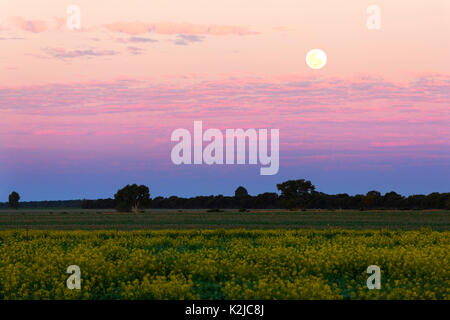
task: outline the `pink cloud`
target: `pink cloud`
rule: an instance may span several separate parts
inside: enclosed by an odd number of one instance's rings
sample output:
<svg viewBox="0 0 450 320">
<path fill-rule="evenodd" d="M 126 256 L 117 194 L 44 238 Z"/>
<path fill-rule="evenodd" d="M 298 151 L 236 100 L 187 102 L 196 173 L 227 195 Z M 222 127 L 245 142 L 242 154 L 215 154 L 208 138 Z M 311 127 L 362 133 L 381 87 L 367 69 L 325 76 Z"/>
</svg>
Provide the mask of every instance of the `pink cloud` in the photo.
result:
<svg viewBox="0 0 450 320">
<path fill-rule="evenodd" d="M 58 17 L 54 17 L 53 20 L 53 25 L 55 29 L 61 31 L 66 27 L 67 19 L 67 18 Z"/>
<path fill-rule="evenodd" d="M 67 130 L 63 131 L 59 130 L 39 130 L 32 132 L 32 134 L 38 136 L 42 135 L 57 136 L 71 136 L 82 135 L 88 133 L 85 131 L 81 131 L 79 130 L 75 131 Z"/>
<path fill-rule="evenodd" d="M 404 147 L 430 145 L 445 145 L 446 141 L 441 139 L 437 139 L 433 141 L 429 139 L 418 140 L 416 136 L 416 139 L 412 140 L 394 141 L 381 141 L 373 142 L 369 145 L 380 148 L 387 147 Z"/>
<path fill-rule="evenodd" d="M 11 19 L 10 17 L 10 22 L 17 28 L 21 29 L 21 30 L 30 32 L 35 33 L 39 33 L 47 30 L 48 26 L 47 22 L 40 20 L 27 20 L 21 17 L 12 17 Z"/>
<path fill-rule="evenodd" d="M 258 34 L 258 32 L 252 31 L 245 27 L 238 26 L 216 25 L 206 25 L 186 23 L 173 23 L 169 22 L 155 23 L 147 23 L 135 21 L 136 22 L 117 22 L 104 25 L 103 27 L 110 31 L 125 33 L 131 35 L 136 35 L 151 32 L 162 34 L 175 34 L 198 35 L 247 35 Z"/>
<path fill-rule="evenodd" d="M 449 147 L 448 108 L 450 101 L 450 82 L 447 76 L 440 75 L 433 78 L 418 78 L 406 83 L 402 83 L 380 79 L 352 79 L 289 77 L 282 80 L 271 78 L 226 78 L 209 80 L 200 78 L 186 81 L 119 80 L 107 82 L 91 82 L 67 84 L 53 84 L 15 88 L 0 87 L 0 139 L 5 147 L 10 140 L 19 147 L 48 146 L 66 148 L 104 149 L 108 146 L 120 148 L 133 144 L 143 150 L 151 150 L 167 156 L 170 132 L 177 128 L 192 128 L 193 120 L 202 120 L 205 128 L 279 128 L 281 147 L 285 163 L 298 163 L 299 158 L 310 161 L 325 161 L 327 157 L 352 158 L 364 153 L 368 158 L 375 158 L 374 152 L 385 158 L 387 154 L 409 159 L 419 154 L 424 158 L 443 159 L 438 155 Z"/>
<path fill-rule="evenodd" d="M 132 35 L 136 35 L 148 32 L 151 30 L 151 26 L 145 23 L 141 22 L 116 22 L 116 23 L 104 25 L 105 28 L 110 31 L 126 33 Z"/>
<path fill-rule="evenodd" d="M 28 114 L 86 114 L 144 112 L 171 112 L 188 116 L 194 111 L 212 117 L 221 113 L 238 114 L 244 111 L 253 118 L 265 116 L 268 111 L 273 117 L 283 117 L 287 115 L 303 118 L 303 122 L 326 121 L 341 121 L 357 120 L 367 122 L 380 121 L 391 122 L 401 120 L 416 121 L 442 121 L 448 111 L 450 84 L 448 77 L 442 76 L 431 79 L 415 79 L 408 83 L 400 83 L 376 79 L 372 80 L 323 78 L 319 79 L 299 77 L 280 80 L 271 78 L 226 78 L 213 80 L 199 79 L 175 84 L 170 81 L 132 80 L 120 80 L 109 82 L 94 82 L 75 84 L 55 84 L 28 87 L 0 88 L 1 109 L 13 109 L 17 112 Z M 57 57 L 76 57 L 82 55 L 100 55 L 105 53 L 99 52 L 70 51 L 54 49 L 51 53 Z"/>
<path fill-rule="evenodd" d="M 115 22 L 97 27 L 91 27 L 83 30 L 88 31 L 93 31 L 101 29 L 113 32 L 118 32 L 130 35 L 138 35 L 152 32 L 158 34 L 172 35 L 176 34 L 193 35 L 213 35 L 217 36 L 228 35 L 255 35 L 260 33 L 251 30 L 247 27 L 241 26 L 226 25 L 182 23 L 166 22 L 152 23 L 135 21 L 133 22 Z M 9 18 L 9 23 L 13 26 L 21 30 L 29 32 L 38 33 L 50 30 L 54 30 L 63 31 L 67 19 L 60 17 L 53 17 L 50 21 L 26 19 L 22 17 L 17 16 Z M 0 25 L 0 30 L 3 28 Z"/>
</svg>

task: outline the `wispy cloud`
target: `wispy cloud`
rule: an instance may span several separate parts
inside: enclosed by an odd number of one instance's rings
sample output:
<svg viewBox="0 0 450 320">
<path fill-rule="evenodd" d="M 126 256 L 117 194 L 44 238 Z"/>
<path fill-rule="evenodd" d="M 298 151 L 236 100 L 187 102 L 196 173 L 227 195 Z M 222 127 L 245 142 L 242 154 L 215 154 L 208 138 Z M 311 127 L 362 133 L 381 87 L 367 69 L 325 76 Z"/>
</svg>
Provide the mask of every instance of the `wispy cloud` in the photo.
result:
<svg viewBox="0 0 450 320">
<path fill-rule="evenodd" d="M 0 88 L 0 109 L 13 109 L 19 113 L 95 114 L 104 112 L 111 113 L 157 111 L 191 114 L 199 111 L 216 115 L 222 113 L 240 113 L 244 110 L 254 116 L 266 116 L 268 111 L 273 119 L 288 116 L 304 117 L 305 121 L 321 119 L 332 121 L 357 119 L 367 121 L 375 119 L 387 121 L 404 118 L 422 120 L 443 120 L 443 114 L 430 112 L 431 107 L 438 108 L 448 116 L 448 106 L 450 102 L 450 79 L 447 75 L 433 78 L 419 78 L 406 83 L 393 82 L 379 79 L 365 79 L 307 78 L 299 76 L 288 76 L 281 79 L 269 78 L 240 78 L 234 77 L 211 80 L 201 79 L 189 81 L 175 85 L 168 80 L 164 82 L 129 80 L 72 84 L 65 84 L 12 88 Z M 114 51 L 77 50 L 69 51 L 61 49 L 47 48 L 48 55 L 61 59 L 88 56 L 111 55 Z M 411 105 L 420 113 L 413 115 L 405 114 L 402 109 Z M 140 48 L 129 46 L 129 50 L 139 53 Z M 70 93 L 77 92 L 76 96 Z"/>
<path fill-rule="evenodd" d="M 110 56 L 118 54 L 118 52 L 113 50 L 107 50 L 85 49 L 81 49 L 69 50 L 62 48 L 55 48 L 47 47 L 42 49 L 46 56 L 47 57 L 58 59 L 69 59 L 83 57 L 91 57 L 106 56 Z"/>
<path fill-rule="evenodd" d="M 0 41 L 11 40 L 22 40 L 25 38 L 19 37 L 0 37 Z"/>
<path fill-rule="evenodd" d="M 131 35 L 138 35 L 152 32 L 159 34 L 174 34 L 197 35 L 249 35 L 258 34 L 258 32 L 252 31 L 247 27 L 223 25 L 207 25 L 187 23 L 174 23 L 170 22 L 152 23 L 141 22 L 135 21 L 137 22 L 118 22 L 102 25 L 108 31 L 124 33 Z"/>
<path fill-rule="evenodd" d="M 144 49 L 138 47 L 132 46 L 128 46 L 127 48 L 128 52 L 134 55 L 139 55 L 143 54 L 144 50 Z"/>
<path fill-rule="evenodd" d="M 46 21 L 40 20 L 27 20 L 21 17 L 11 17 L 9 20 L 10 23 L 17 28 L 21 29 L 19 30 L 35 33 L 39 33 L 48 30 L 48 24 Z"/>
<path fill-rule="evenodd" d="M 205 37 L 203 36 L 193 35 L 183 34 L 179 34 L 181 35 L 177 35 L 177 39 L 173 40 L 174 44 L 179 45 L 187 45 L 191 43 L 201 42 L 203 41 Z"/>
<path fill-rule="evenodd" d="M 125 38 L 121 38 L 117 39 L 118 42 L 125 43 L 155 43 L 159 41 L 148 37 L 143 37 L 131 36 L 133 37 Z"/>
<path fill-rule="evenodd" d="M 450 76 L 421 77 L 406 83 L 385 80 L 378 78 L 309 78 L 298 76 L 286 76 L 281 79 L 259 77 L 245 78 L 232 77 L 213 79 L 165 80 L 118 80 L 107 82 L 89 82 L 17 87 L 0 87 L 0 133 L 2 149 L 57 148 L 75 150 L 95 150 L 105 153 L 112 148 L 119 149 L 132 146 L 139 150 L 151 150 L 153 164 L 158 167 L 167 162 L 170 151 L 169 135 L 175 128 L 191 128 L 194 120 L 203 120 L 205 128 L 280 128 L 280 153 L 284 166 L 315 165 L 319 163 L 355 170 L 359 166 L 390 165 L 395 162 L 397 166 L 430 163 L 441 166 L 448 165 L 450 141 L 449 121 L 450 87 Z M 406 114 L 403 109 L 411 105 L 417 109 Z"/>
<path fill-rule="evenodd" d="M 83 28 L 84 31 L 105 31 L 122 33 L 134 36 L 124 41 L 135 42 L 156 42 L 157 40 L 135 36 L 150 33 L 169 35 L 183 34 L 186 35 L 212 35 L 216 36 L 229 35 L 255 35 L 260 33 L 255 31 L 247 27 L 243 26 L 204 24 L 165 22 L 154 23 L 135 21 L 124 21 L 120 22 L 115 22 L 98 26 L 94 26 Z M 56 17 L 46 20 L 42 20 L 26 19 L 22 17 L 16 16 L 8 18 L 8 25 L 24 31 L 35 33 L 40 33 L 45 31 L 54 30 L 63 31 L 66 23 L 66 18 L 60 17 Z M 0 30 L 3 28 L 0 25 Z"/>
</svg>

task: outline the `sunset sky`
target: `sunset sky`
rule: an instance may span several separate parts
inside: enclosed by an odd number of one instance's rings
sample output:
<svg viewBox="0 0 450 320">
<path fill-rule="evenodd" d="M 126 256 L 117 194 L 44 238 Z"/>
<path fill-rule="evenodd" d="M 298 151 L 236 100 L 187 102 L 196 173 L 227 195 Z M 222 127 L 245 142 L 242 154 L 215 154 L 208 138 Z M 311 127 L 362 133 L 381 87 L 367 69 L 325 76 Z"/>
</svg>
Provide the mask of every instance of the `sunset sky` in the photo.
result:
<svg viewBox="0 0 450 320">
<path fill-rule="evenodd" d="M 97 1 L 87 0 L 0 0 L 0 203 L 15 189 L 26 200 L 49 200 L 112 197 L 119 187 L 129 183 L 148 184 L 152 196 L 230 194 L 241 184 L 252 194 L 276 191 L 276 184 L 289 179 L 303 178 L 311 180 L 320 192 L 354 194 L 377 190 L 383 193 L 393 190 L 405 194 L 450 192 L 450 0 L 305 1 L 295 0 L 224 1 L 124 0 Z M 179 127 L 193 130 L 193 120 L 201 120 L 205 129 L 210 128 L 275 128 L 280 130 L 280 171 L 274 176 L 260 176 L 259 165 L 175 166 L 171 160 L 171 132 Z M 327 65 L 321 70 L 310 69 L 305 62 L 306 53 L 316 47 L 327 53 Z M 81 30 L 71 30 L 66 26 L 68 6 L 77 4 L 81 10 Z M 381 29 L 372 31 L 366 27 L 368 5 L 381 7 Z"/>
</svg>

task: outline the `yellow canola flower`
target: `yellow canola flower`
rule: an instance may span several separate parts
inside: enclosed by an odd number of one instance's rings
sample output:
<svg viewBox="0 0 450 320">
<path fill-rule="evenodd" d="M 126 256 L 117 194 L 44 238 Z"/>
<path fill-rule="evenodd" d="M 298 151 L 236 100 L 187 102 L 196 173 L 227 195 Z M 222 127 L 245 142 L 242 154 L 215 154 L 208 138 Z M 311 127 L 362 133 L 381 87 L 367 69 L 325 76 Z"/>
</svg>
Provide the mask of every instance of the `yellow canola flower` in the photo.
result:
<svg viewBox="0 0 450 320">
<path fill-rule="evenodd" d="M 22 230 L 0 231 L 0 299 L 349 299 L 450 299 L 450 231 L 439 232 L 428 229 L 409 231 L 377 230 L 250 230 L 240 229 L 222 230 L 107 231 L 28 231 Z M 78 265 L 81 271 L 81 290 L 70 290 L 66 287 L 67 269 L 71 265 Z M 369 276 L 366 271 L 369 265 L 378 265 L 381 270 L 381 290 L 369 290 L 365 283 Z"/>
</svg>

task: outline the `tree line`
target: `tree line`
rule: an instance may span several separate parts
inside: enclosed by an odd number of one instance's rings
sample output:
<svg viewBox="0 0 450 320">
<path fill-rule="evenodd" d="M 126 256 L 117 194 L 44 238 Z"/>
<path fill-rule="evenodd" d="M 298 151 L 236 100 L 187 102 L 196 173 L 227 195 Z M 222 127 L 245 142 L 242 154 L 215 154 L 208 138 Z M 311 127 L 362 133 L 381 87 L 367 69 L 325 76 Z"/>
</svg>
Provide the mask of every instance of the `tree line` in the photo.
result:
<svg viewBox="0 0 450 320">
<path fill-rule="evenodd" d="M 130 185 L 118 191 L 114 199 L 82 200 L 82 208 L 89 209 L 109 209 L 116 208 L 120 211 L 136 211 L 147 208 L 162 209 L 274 209 L 282 208 L 294 209 L 349 209 L 360 210 L 383 209 L 450 209 L 450 193 L 433 193 L 426 195 L 411 195 L 406 197 L 392 191 L 383 195 L 377 191 L 370 191 L 366 194 L 349 195 L 345 193 L 332 195 L 316 191 L 314 186 L 309 180 L 299 179 L 286 181 L 277 185 L 278 193 L 265 192 L 252 197 L 243 186 L 239 186 L 235 191 L 233 196 L 216 195 L 191 197 L 187 198 L 174 196 L 166 197 L 159 196 L 151 199 L 148 187 L 144 186 Z"/>
<path fill-rule="evenodd" d="M 8 202 L 0 202 L 0 208 L 11 208 L 15 209 L 22 208 L 27 209 L 39 208 L 43 209 L 48 208 L 72 208 L 74 209 L 82 207 L 82 200 L 57 200 L 35 201 L 21 201 L 19 204 L 19 199 L 16 201 L 10 198 Z"/>
<path fill-rule="evenodd" d="M 119 211 L 131 211 L 138 212 L 143 209 L 151 208 L 158 209 L 250 209 L 275 209 L 284 208 L 293 210 L 304 209 L 350 209 L 357 210 L 390 209 L 416 210 L 427 209 L 450 209 L 450 193 L 440 193 L 436 192 L 425 195 L 412 195 L 405 197 L 393 191 L 383 194 L 377 191 L 370 191 L 365 194 L 349 195 L 345 193 L 331 195 L 316 191 L 315 187 L 310 181 L 303 179 L 289 180 L 276 185 L 279 193 L 271 192 L 262 193 L 255 196 L 249 195 L 247 191 L 243 186 L 239 186 L 235 191 L 233 196 L 216 195 L 191 197 L 187 198 L 174 196 L 150 198 L 150 191 L 148 187 L 143 185 L 128 185 L 117 191 L 113 198 L 89 200 L 43 201 L 21 202 L 19 207 L 28 208 L 43 208 L 58 207 L 90 209 L 115 209 Z M 0 203 L 0 208 L 4 207 L 18 208 L 20 196 L 17 192 L 12 192 L 7 203 Z"/>
</svg>

